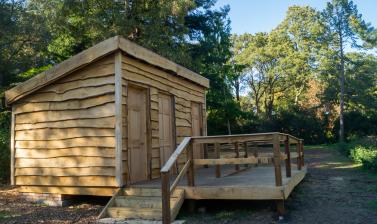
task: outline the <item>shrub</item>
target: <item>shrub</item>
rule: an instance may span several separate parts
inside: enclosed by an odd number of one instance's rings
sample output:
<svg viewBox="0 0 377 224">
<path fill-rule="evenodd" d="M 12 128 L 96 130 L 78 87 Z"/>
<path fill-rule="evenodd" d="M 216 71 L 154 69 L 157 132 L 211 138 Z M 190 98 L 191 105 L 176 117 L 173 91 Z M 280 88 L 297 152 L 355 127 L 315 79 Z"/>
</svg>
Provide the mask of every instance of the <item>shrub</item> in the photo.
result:
<svg viewBox="0 0 377 224">
<path fill-rule="evenodd" d="M 364 168 L 375 171 L 377 171 L 377 146 L 375 138 L 373 138 L 369 137 L 362 140 L 362 144 L 359 144 L 354 147 L 350 150 L 350 156 L 355 162 L 360 163 L 362 164 Z"/>
<path fill-rule="evenodd" d="M 10 143 L 10 112 L 8 111 L 0 111 L 0 183 L 3 182 L 7 182 L 9 181 L 10 161 L 10 151 L 9 147 Z"/>
</svg>

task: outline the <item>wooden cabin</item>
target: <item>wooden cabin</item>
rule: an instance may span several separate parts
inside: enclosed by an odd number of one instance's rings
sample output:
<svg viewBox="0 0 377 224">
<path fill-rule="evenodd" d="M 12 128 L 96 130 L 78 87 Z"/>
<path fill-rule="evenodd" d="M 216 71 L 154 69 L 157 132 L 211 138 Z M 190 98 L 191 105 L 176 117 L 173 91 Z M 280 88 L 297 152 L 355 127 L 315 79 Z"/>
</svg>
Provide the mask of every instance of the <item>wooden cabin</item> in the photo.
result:
<svg viewBox="0 0 377 224">
<path fill-rule="evenodd" d="M 210 82 L 201 76 L 121 37 L 115 37 L 104 41 L 63 62 L 6 92 L 6 101 L 12 108 L 11 145 L 11 181 L 22 192 L 29 194 L 49 193 L 61 195 L 86 195 L 113 196 L 98 217 L 157 219 L 167 224 L 174 220 L 185 199 L 200 200 L 206 199 L 237 200 L 275 200 L 279 215 L 284 214 L 284 202 L 299 182 L 305 177 L 306 171 L 304 160 L 303 140 L 288 134 L 273 132 L 269 133 L 217 136 L 207 136 L 205 94 Z"/>
<path fill-rule="evenodd" d="M 206 104 L 205 95 L 210 83 L 207 79 L 171 61 L 124 38 L 117 36 L 106 40 L 80 53 L 44 72 L 18 85 L 5 93 L 7 103 L 12 109 L 11 144 L 11 183 L 20 187 L 21 192 L 111 196 L 120 187 L 160 177 L 160 169 L 184 137 L 206 135 Z M 199 159 L 203 157 L 203 147 L 194 147 L 194 156 Z"/>
</svg>

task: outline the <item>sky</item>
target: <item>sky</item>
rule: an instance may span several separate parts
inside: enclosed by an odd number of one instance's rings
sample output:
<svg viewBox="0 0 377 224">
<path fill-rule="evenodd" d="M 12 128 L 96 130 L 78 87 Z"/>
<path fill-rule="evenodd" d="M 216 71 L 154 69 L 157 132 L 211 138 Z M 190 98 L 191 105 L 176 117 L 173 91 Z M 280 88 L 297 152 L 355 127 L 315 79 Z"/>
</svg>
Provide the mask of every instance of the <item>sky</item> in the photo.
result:
<svg viewBox="0 0 377 224">
<path fill-rule="evenodd" d="M 274 28 L 282 21 L 289 6 L 296 5 L 308 5 L 317 9 L 318 10 L 322 10 L 326 5 L 327 0 L 218 0 L 215 7 L 221 7 L 225 5 L 230 5 L 230 11 L 229 15 L 231 22 L 232 33 L 241 34 L 245 33 L 268 32 Z M 375 27 L 377 27 L 377 0 L 354 0 L 354 2 L 357 6 L 359 13 L 363 14 L 363 18 L 366 22 L 370 22 Z"/>
</svg>

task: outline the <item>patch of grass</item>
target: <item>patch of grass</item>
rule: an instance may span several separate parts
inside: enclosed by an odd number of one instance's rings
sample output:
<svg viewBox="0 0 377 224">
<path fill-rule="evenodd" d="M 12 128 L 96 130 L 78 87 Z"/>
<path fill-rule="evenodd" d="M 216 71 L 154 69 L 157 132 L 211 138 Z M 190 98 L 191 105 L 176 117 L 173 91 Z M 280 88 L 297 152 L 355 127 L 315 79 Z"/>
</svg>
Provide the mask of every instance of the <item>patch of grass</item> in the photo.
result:
<svg viewBox="0 0 377 224">
<path fill-rule="evenodd" d="M 377 211 L 377 200 L 374 200 L 370 202 L 369 205 L 372 210 Z"/>
<path fill-rule="evenodd" d="M 11 212 L 4 211 L 0 211 L 0 221 L 3 220 L 11 218 L 18 216 L 20 216 L 20 215 L 9 213 Z"/>
</svg>

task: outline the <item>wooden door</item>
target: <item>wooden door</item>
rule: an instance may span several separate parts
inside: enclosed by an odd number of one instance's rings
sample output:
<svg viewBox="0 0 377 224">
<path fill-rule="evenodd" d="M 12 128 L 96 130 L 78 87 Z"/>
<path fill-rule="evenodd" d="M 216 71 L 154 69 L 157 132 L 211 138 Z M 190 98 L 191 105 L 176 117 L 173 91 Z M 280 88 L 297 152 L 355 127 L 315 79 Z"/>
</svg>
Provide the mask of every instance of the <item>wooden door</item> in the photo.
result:
<svg viewBox="0 0 377 224">
<path fill-rule="evenodd" d="M 129 170 L 130 182 L 133 183 L 140 181 L 147 180 L 148 178 L 148 169 L 147 146 L 147 130 L 146 113 L 147 109 L 146 90 L 139 88 L 129 86 L 128 91 L 128 133 L 128 158 Z"/>
<path fill-rule="evenodd" d="M 202 134 L 202 126 L 201 105 L 198 103 L 196 103 L 192 102 L 191 107 L 191 111 L 192 131 L 192 136 L 201 136 Z M 193 148 L 193 153 L 194 159 L 199 159 L 204 158 L 204 153 L 202 145 L 194 145 Z"/>
<path fill-rule="evenodd" d="M 159 132 L 160 154 L 160 163 L 162 167 L 170 157 L 174 150 L 174 143 L 175 145 L 174 136 L 174 117 L 172 97 L 168 95 L 164 94 L 159 94 Z"/>
</svg>

